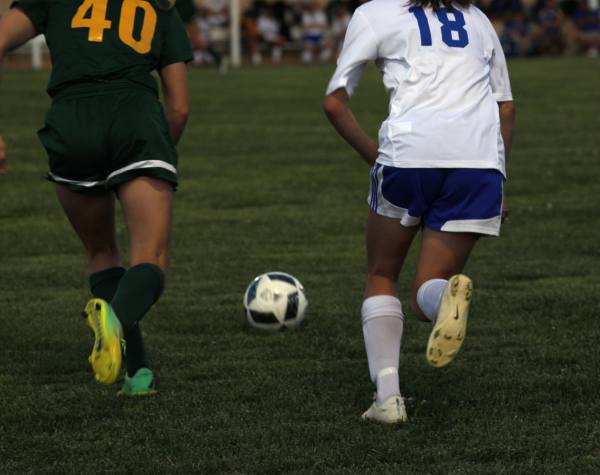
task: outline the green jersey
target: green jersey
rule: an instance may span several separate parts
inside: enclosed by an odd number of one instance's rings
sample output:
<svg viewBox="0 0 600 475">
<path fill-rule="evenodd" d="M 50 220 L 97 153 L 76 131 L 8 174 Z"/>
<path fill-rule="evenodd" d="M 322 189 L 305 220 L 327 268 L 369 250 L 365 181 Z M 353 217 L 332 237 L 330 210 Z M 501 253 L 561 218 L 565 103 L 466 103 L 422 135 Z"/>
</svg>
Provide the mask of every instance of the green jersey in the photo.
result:
<svg viewBox="0 0 600 475">
<path fill-rule="evenodd" d="M 178 12 L 184 23 L 190 23 L 193 19 L 196 13 L 196 8 L 193 0 L 176 0 L 175 8 L 176 8 Z"/>
<path fill-rule="evenodd" d="M 175 8 L 165 11 L 158 8 L 154 0 L 17 0 L 12 5 L 19 8 L 29 17 L 38 33 L 44 34 L 50 51 L 53 68 L 47 91 L 52 97 L 64 89 L 74 85 L 82 89 L 106 88 L 113 84 L 132 84 L 150 88 L 157 94 L 157 85 L 150 72 L 174 63 L 191 61 L 192 53 L 188 37 L 180 17 Z"/>
</svg>

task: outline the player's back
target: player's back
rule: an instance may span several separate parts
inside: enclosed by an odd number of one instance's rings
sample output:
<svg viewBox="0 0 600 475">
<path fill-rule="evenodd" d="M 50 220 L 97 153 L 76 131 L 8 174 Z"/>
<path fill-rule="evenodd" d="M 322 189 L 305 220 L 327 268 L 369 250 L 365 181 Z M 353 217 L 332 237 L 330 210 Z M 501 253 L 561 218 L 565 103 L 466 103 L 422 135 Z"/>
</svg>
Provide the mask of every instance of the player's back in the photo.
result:
<svg viewBox="0 0 600 475">
<path fill-rule="evenodd" d="M 358 8 L 353 19 L 362 31 L 360 38 L 362 48 L 372 48 L 372 54 L 383 74 L 383 81 L 390 98 L 389 116 L 380 129 L 380 162 L 391 166 L 453 166 L 466 160 L 474 167 L 492 167 L 504 170 L 496 100 L 512 100 L 502 51 L 490 22 L 480 10 L 473 6 L 432 9 L 411 5 L 407 0 L 374 0 Z M 500 70 L 493 70 L 493 62 L 498 54 L 502 55 Z M 503 95 L 495 95 L 498 84 L 505 80 Z"/>
<path fill-rule="evenodd" d="M 28 15 L 38 32 L 45 34 L 51 54 L 53 69 L 48 89 L 51 96 L 66 86 L 76 83 L 82 84 L 124 78 L 155 89 L 154 80 L 148 75 L 151 71 L 169 63 L 173 57 L 186 59 L 189 54 L 189 43 L 180 18 L 174 9 L 165 11 L 158 8 L 155 0 L 17 0 L 17 5 Z"/>
</svg>

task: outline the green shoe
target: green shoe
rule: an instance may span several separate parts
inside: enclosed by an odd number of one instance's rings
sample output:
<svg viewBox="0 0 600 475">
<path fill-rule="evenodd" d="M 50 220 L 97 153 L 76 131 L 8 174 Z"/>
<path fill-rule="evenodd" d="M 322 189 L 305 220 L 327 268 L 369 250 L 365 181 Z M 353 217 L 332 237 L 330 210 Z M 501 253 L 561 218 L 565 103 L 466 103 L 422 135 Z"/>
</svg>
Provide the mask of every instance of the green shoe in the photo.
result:
<svg viewBox="0 0 600 475">
<path fill-rule="evenodd" d="M 130 378 L 126 373 L 123 388 L 118 392 L 118 396 L 126 396 L 130 397 L 147 396 L 152 395 L 157 393 L 154 383 L 154 379 L 152 371 L 147 368 L 141 368 Z"/>
</svg>

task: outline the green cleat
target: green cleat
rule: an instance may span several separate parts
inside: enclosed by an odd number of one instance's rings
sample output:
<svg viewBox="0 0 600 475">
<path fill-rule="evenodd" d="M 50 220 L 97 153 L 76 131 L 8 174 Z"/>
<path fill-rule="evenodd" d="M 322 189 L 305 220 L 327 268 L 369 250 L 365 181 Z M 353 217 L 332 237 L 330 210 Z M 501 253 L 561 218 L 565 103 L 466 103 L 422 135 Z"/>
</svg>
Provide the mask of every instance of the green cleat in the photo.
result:
<svg viewBox="0 0 600 475">
<path fill-rule="evenodd" d="M 151 370 L 147 368 L 141 368 L 130 378 L 126 373 L 123 388 L 118 392 L 118 396 L 126 396 L 130 397 L 149 396 L 157 393 L 155 387 L 153 374 Z"/>
<path fill-rule="evenodd" d="M 93 348 L 88 360 L 91 365 L 94 372 L 95 378 L 98 382 L 105 384 L 113 384 L 117 378 L 121 369 L 122 357 L 122 330 L 121 325 L 110 305 L 104 300 L 95 298 L 90 300 L 86 306 L 83 315 L 88 325 L 94 333 L 95 339 Z"/>
</svg>

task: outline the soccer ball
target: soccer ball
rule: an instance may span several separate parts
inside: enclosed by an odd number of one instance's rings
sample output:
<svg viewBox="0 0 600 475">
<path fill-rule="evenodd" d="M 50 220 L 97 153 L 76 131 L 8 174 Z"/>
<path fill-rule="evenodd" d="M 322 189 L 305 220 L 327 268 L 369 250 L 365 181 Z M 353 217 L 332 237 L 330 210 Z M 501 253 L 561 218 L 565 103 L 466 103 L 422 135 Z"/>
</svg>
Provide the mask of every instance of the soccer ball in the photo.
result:
<svg viewBox="0 0 600 475">
<path fill-rule="evenodd" d="M 258 276 L 251 282 L 245 293 L 243 301 L 246 315 L 250 325 L 261 330 L 274 331 L 295 328 L 305 319 L 308 303 L 304 289 L 301 283 L 294 276 L 281 272 L 269 272 Z"/>
</svg>

